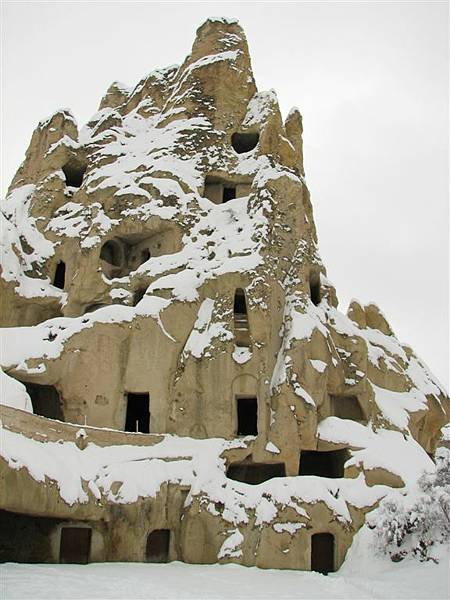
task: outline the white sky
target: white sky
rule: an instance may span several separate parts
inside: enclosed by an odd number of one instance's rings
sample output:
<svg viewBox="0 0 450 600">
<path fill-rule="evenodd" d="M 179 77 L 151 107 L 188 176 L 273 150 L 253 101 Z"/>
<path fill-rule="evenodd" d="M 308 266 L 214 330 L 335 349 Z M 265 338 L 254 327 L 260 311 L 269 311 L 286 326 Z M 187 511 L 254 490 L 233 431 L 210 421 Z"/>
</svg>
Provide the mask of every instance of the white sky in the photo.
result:
<svg viewBox="0 0 450 600">
<path fill-rule="evenodd" d="M 341 310 L 346 310 L 350 298 L 378 303 L 400 340 L 411 345 L 447 387 L 449 379 L 449 212 L 448 91 L 449 77 L 448 4 L 444 2 L 359 3 L 211 2 L 176 3 L 126 2 L 2 2 L 2 195 L 22 159 L 37 122 L 61 107 L 70 107 L 81 125 L 94 113 L 104 92 L 114 79 L 132 85 L 154 68 L 181 62 L 190 50 L 196 28 L 209 16 L 237 16 L 247 34 L 258 89 L 276 89 L 284 116 L 294 104 L 304 115 L 305 174 L 311 191 L 321 253 L 331 279 L 336 284 Z"/>
</svg>

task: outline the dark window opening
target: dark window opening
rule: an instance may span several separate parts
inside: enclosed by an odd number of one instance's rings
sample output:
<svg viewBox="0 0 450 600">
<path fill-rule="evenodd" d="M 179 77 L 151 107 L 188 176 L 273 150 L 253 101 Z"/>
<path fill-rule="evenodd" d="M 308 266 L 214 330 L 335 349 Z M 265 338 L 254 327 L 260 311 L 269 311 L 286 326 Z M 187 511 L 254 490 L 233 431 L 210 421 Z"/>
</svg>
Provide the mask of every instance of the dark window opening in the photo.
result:
<svg viewBox="0 0 450 600">
<path fill-rule="evenodd" d="M 67 564 L 67 563 L 86 564 L 89 562 L 90 554 L 92 529 L 84 527 L 63 527 L 61 530 L 60 553 L 60 563 Z"/>
<path fill-rule="evenodd" d="M 145 295 L 147 290 L 147 287 L 143 287 L 135 291 L 133 297 L 133 306 L 136 306 Z"/>
<path fill-rule="evenodd" d="M 320 278 L 320 273 L 311 273 L 309 278 L 310 296 L 311 300 L 314 305 L 319 305 L 321 301 Z"/>
<path fill-rule="evenodd" d="M 286 475 L 284 463 L 247 463 L 235 463 L 230 465 L 227 470 L 227 478 L 249 484 L 257 485 L 275 477 L 285 477 Z"/>
<path fill-rule="evenodd" d="M 62 169 L 64 173 L 66 181 L 66 185 L 70 187 L 74 187 L 79 188 L 82 184 L 84 175 L 86 168 L 83 164 L 77 161 L 72 161 L 64 165 Z"/>
<path fill-rule="evenodd" d="M 234 300 L 234 321 L 235 337 L 237 346 L 246 347 L 250 347 L 250 342 L 249 325 L 245 293 L 242 288 L 236 289 Z"/>
<path fill-rule="evenodd" d="M 235 293 L 234 302 L 234 313 L 236 314 L 240 314 L 247 315 L 247 309 L 245 295 L 245 294 L 243 290 L 244 289 L 238 288 Z"/>
<path fill-rule="evenodd" d="M 344 465 L 348 457 L 348 452 L 345 448 L 341 450 L 331 451 L 301 451 L 299 470 L 299 475 L 306 476 L 312 475 L 321 477 L 336 478 L 344 477 Z"/>
<path fill-rule="evenodd" d="M 334 552 L 335 554 L 334 545 L 334 536 L 329 533 L 318 533 L 311 536 L 311 570 L 321 573 L 325 575 L 335 570 L 334 565 Z"/>
<path fill-rule="evenodd" d="M 257 425 L 257 397 L 242 397 L 237 399 L 237 436 L 256 435 L 258 434 Z"/>
<path fill-rule="evenodd" d="M 365 417 L 358 399 L 356 396 L 347 396 L 331 395 L 331 409 L 332 415 L 344 419 L 348 419 L 356 421 L 364 421 Z"/>
<path fill-rule="evenodd" d="M 1 510 L 0 511 L 0 563 L 8 562 L 25 563 L 51 563 L 54 559 L 52 554 L 51 541 L 51 535 L 61 520 L 47 517 L 37 517 Z"/>
<path fill-rule="evenodd" d="M 150 533 L 147 538 L 146 551 L 146 561 L 154 563 L 167 563 L 169 559 L 170 533 L 170 530 L 166 529 L 158 529 L 160 530 L 155 530 Z"/>
<path fill-rule="evenodd" d="M 59 394 L 55 387 L 50 385 L 45 385 L 23 382 L 31 399 L 34 414 L 53 419 L 64 421 L 63 413 Z"/>
<path fill-rule="evenodd" d="M 149 400 L 149 393 L 126 393 L 127 400 L 127 404 L 125 426 L 125 431 L 134 432 L 149 433 L 150 423 Z"/>
<path fill-rule="evenodd" d="M 120 245 L 116 242 L 112 240 L 108 240 L 102 247 L 100 254 L 100 258 L 106 262 L 114 266 L 122 266 L 122 254 Z"/>
<path fill-rule="evenodd" d="M 141 264 L 145 262 L 151 258 L 151 254 L 149 250 L 150 249 L 144 249 L 141 253 Z"/>
<path fill-rule="evenodd" d="M 237 132 L 232 135 L 231 141 L 233 149 L 239 154 L 248 152 L 254 149 L 257 145 L 259 141 L 259 133 L 237 133 Z"/>
<path fill-rule="evenodd" d="M 66 267 L 64 262 L 63 261 L 59 261 L 56 267 L 53 283 L 54 286 L 60 289 L 64 289 L 65 285 L 65 279 Z"/>
<path fill-rule="evenodd" d="M 236 198 L 236 187 L 224 187 L 223 190 L 223 203 L 225 203 Z"/>
</svg>

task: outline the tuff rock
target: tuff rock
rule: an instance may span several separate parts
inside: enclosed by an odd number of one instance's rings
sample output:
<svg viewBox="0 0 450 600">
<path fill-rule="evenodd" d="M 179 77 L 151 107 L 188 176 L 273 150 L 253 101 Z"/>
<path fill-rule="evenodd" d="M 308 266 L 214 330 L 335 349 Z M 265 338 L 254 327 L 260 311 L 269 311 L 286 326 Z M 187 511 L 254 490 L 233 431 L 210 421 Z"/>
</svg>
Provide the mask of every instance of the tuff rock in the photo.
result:
<svg viewBox="0 0 450 600">
<path fill-rule="evenodd" d="M 320 259 L 310 197 L 304 176 L 301 114 L 294 108 L 283 123 L 275 92 L 257 91 L 245 36 L 237 21 L 211 18 L 198 29 L 191 53 L 181 65 L 155 70 L 130 89 L 116 81 L 109 87 L 96 113 L 80 131 L 70 110 L 60 110 L 37 126 L 25 158 L 11 184 L 2 212 L 2 422 L 0 512 L 3 559 L 28 561 L 179 560 L 195 563 L 231 562 L 262 567 L 337 570 L 365 516 L 394 487 L 409 487 L 421 471 L 433 471 L 432 455 L 450 413 L 448 395 L 414 352 L 399 342 L 378 306 L 352 301 L 346 315 L 339 311 L 337 294 Z M 79 528 L 90 534 L 79 539 L 80 555 L 66 549 Z"/>
</svg>

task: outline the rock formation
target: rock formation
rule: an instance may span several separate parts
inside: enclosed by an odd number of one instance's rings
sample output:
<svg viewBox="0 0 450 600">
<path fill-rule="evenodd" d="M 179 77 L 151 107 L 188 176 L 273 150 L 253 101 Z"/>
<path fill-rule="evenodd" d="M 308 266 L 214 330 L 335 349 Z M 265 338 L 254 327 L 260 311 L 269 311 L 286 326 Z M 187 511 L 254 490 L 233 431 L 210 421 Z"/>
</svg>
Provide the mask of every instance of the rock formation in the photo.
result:
<svg viewBox="0 0 450 600">
<path fill-rule="evenodd" d="M 232 562 L 275 568 L 312 569 L 324 572 L 337 569 L 366 515 L 392 487 L 410 486 L 421 470 L 433 470 L 432 455 L 450 411 L 448 395 L 411 349 L 399 343 L 378 306 L 352 302 L 346 315 L 338 311 L 338 298 L 319 256 L 313 213 L 303 168 L 301 114 L 294 108 L 283 123 L 275 92 L 257 92 L 244 32 L 234 20 L 208 19 L 199 29 L 190 54 L 181 65 L 153 71 L 132 89 L 113 82 L 95 114 L 80 132 L 69 110 L 61 110 L 39 124 L 3 204 L 2 225 L 2 438 L 0 465 L 0 555 L 3 560 L 51 562 L 178 560 L 194 563 Z"/>
</svg>

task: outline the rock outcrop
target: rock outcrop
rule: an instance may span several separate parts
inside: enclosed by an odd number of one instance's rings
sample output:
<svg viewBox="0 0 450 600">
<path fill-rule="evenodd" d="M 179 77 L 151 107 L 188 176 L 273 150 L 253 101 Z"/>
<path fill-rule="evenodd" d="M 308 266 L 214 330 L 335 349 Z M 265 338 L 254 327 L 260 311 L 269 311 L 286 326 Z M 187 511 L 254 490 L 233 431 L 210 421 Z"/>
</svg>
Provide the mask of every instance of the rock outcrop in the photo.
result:
<svg viewBox="0 0 450 600">
<path fill-rule="evenodd" d="M 337 294 L 320 259 L 310 197 L 304 177 L 301 114 L 294 108 L 283 123 L 275 92 L 258 92 L 254 81 L 246 39 L 237 21 L 210 18 L 199 28 L 191 53 L 181 65 L 153 71 L 130 90 L 115 81 L 108 89 L 97 112 L 80 131 L 69 110 L 61 110 L 39 124 L 3 205 L 2 312 L 2 423 L 0 513 L 4 560 L 178 560 L 195 563 L 230 562 L 276 568 L 333 570 L 339 567 L 357 529 L 390 488 L 412 485 L 420 471 L 434 468 L 432 456 L 450 412 L 448 395 L 413 351 L 399 342 L 378 306 L 352 302 L 346 315 L 338 311 Z"/>
</svg>

